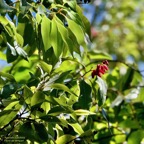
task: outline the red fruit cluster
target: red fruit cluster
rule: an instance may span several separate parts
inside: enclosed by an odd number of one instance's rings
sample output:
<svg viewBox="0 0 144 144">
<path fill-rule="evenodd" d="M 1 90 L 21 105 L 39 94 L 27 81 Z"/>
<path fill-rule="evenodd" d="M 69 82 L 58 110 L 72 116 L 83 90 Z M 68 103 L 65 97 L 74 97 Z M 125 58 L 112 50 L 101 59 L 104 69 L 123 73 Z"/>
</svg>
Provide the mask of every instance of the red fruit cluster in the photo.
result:
<svg viewBox="0 0 144 144">
<path fill-rule="evenodd" d="M 98 64 L 96 69 L 92 71 L 92 75 L 91 73 L 92 77 L 93 79 L 96 75 L 100 77 L 104 74 L 105 74 L 105 73 L 109 68 L 108 69 L 109 62 L 106 60 L 105 60 L 101 63 L 103 64 Z"/>
</svg>

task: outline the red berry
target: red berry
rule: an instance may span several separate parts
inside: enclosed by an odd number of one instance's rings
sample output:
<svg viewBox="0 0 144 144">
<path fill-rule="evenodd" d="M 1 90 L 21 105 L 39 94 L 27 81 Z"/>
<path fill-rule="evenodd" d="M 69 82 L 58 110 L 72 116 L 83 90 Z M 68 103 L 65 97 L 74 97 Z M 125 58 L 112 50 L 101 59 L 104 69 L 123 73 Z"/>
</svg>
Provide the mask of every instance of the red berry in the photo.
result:
<svg viewBox="0 0 144 144">
<path fill-rule="evenodd" d="M 102 66 L 105 70 L 106 71 L 109 69 L 107 65 L 105 64 L 102 65 Z"/>
</svg>

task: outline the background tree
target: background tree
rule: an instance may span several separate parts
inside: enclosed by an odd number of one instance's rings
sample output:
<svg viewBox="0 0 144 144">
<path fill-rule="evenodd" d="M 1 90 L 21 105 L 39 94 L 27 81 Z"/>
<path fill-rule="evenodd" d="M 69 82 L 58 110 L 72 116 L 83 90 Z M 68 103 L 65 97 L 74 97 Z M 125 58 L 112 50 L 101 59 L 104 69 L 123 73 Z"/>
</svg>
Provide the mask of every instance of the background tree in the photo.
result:
<svg viewBox="0 0 144 144">
<path fill-rule="evenodd" d="M 142 8 L 140 14 L 136 11 L 140 3 L 133 1 L 120 2 L 114 1 L 104 1 L 98 4 L 98 0 L 90 3 L 97 9 L 90 25 L 88 19 L 84 16 L 82 8 L 79 5 L 90 1 L 60 0 L 45 0 L 41 1 L 25 0 L 17 1 L 5 0 L 0 0 L 0 58 L 7 63 L 0 72 L 0 138 L 1 143 L 13 142 L 32 143 L 64 144 L 77 143 L 85 144 L 92 143 L 96 144 L 111 143 L 120 143 L 127 142 L 130 144 L 142 143 L 144 137 L 143 104 L 143 79 L 141 73 L 138 69 L 136 63 L 143 59 L 142 52 L 138 50 L 143 48 L 142 39 L 143 33 L 140 29 L 143 27 Z M 105 16 L 97 25 L 96 19 L 102 12 L 105 12 Z M 129 56 L 136 62 L 132 64 L 127 62 Z"/>
</svg>

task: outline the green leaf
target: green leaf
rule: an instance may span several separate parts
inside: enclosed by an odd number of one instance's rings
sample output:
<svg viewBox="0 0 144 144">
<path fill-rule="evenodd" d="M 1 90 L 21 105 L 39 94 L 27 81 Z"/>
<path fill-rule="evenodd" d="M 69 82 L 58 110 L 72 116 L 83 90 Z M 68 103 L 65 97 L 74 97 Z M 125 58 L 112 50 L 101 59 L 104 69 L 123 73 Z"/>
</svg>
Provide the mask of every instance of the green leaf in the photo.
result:
<svg viewBox="0 0 144 144">
<path fill-rule="evenodd" d="M 44 125 L 40 123 L 41 124 L 37 123 L 34 123 L 35 132 L 37 136 L 37 138 L 38 138 L 40 142 L 47 142 L 48 138 L 48 134 L 46 129 Z"/>
<path fill-rule="evenodd" d="M 24 89 L 23 93 L 24 99 L 27 104 L 30 104 L 31 103 L 31 99 L 33 95 L 33 93 L 29 87 L 25 86 L 24 85 Z"/>
<path fill-rule="evenodd" d="M 144 87 L 140 88 L 140 91 L 137 98 L 132 101 L 136 102 L 140 102 L 144 101 L 144 95 L 143 97 L 144 92 L 144 88 L 142 88 Z"/>
<path fill-rule="evenodd" d="M 94 115 L 96 114 L 87 110 L 81 109 L 77 109 L 79 110 L 75 110 L 74 113 L 77 115 Z"/>
<path fill-rule="evenodd" d="M 56 116 L 62 114 L 60 113 L 65 113 L 66 111 L 66 109 L 64 107 L 60 106 L 56 106 L 52 108 L 51 108 L 48 113 L 49 114 L 53 116 Z"/>
<path fill-rule="evenodd" d="M 0 113 L 0 128 L 6 125 L 11 121 L 14 119 L 15 119 L 16 115 L 17 115 L 18 111 L 10 110 L 5 110 L 1 112 Z"/>
<path fill-rule="evenodd" d="M 84 134 L 84 132 L 80 124 L 76 123 L 68 123 L 74 130 L 77 134 L 81 135 L 83 132 Z"/>
<path fill-rule="evenodd" d="M 45 19 L 47 22 L 47 17 L 45 15 L 42 19 L 42 17 L 41 15 L 37 13 L 36 16 L 36 20 L 38 25 L 41 24 L 41 23 L 43 18 L 43 21 Z M 41 30 L 42 28 L 42 24 L 41 26 Z"/>
<path fill-rule="evenodd" d="M 82 21 L 82 20 L 78 14 L 79 13 L 77 13 L 73 11 L 67 11 L 67 13 L 71 19 L 72 20 L 76 23 L 81 26 L 81 27 L 84 32 L 85 28 L 84 30 L 85 27 Z"/>
<path fill-rule="evenodd" d="M 68 87 L 63 84 L 57 83 L 54 84 L 53 85 L 52 83 L 51 88 L 62 90 L 68 92 L 70 94 L 77 96 L 74 92 L 71 91 Z"/>
<path fill-rule="evenodd" d="M 67 18 L 68 26 L 69 28 L 74 34 L 77 39 L 78 43 L 85 48 L 87 48 L 85 41 L 85 35 L 83 31 L 81 26 L 72 20 L 71 20 Z"/>
<path fill-rule="evenodd" d="M 42 116 L 39 118 L 47 122 L 56 122 L 57 123 L 61 121 L 55 116 L 47 115 L 43 116 Z"/>
<path fill-rule="evenodd" d="M 92 101 L 91 96 L 91 86 L 88 84 L 83 80 L 81 81 L 80 82 L 80 96 L 78 102 L 79 105 L 81 109 L 89 109 L 91 101 Z"/>
<path fill-rule="evenodd" d="M 50 65 L 45 62 L 41 60 L 39 63 L 40 63 L 40 65 L 44 71 L 48 73 L 49 75 L 52 69 L 52 65 Z"/>
<path fill-rule="evenodd" d="M 51 20 L 45 16 L 42 18 L 41 27 L 42 38 L 44 45 L 44 47 L 45 51 L 49 49 L 50 48 L 52 44 L 51 41 L 52 41 L 56 38 L 58 37 L 56 36 L 54 36 L 54 35 L 58 34 L 53 32 L 55 32 L 58 32 L 56 30 L 54 31 L 54 28 L 52 27 L 55 27 L 53 23 L 51 23 Z M 51 33 L 52 30 L 53 34 L 53 37 L 52 37 L 50 33 Z"/>
<path fill-rule="evenodd" d="M 1 72 L 0 71 L 0 76 L 3 77 L 12 82 L 16 82 L 15 77 L 14 79 L 13 75 L 7 73 Z"/>
<path fill-rule="evenodd" d="M 40 4 L 37 9 L 38 9 L 38 13 L 41 14 L 45 14 L 47 11 L 45 6 L 41 4 Z"/>
<path fill-rule="evenodd" d="M 64 4 L 68 4 L 68 5 L 71 9 L 76 10 L 76 3 L 77 5 L 76 0 L 70 0 L 72 1 L 67 0 L 63 0 Z"/>
<path fill-rule="evenodd" d="M 0 16 L 0 20 L 2 25 L 7 25 L 9 22 L 6 17 L 2 16 Z"/>
<path fill-rule="evenodd" d="M 22 106 L 19 102 L 20 101 L 13 101 L 15 102 L 11 102 L 1 113 L 0 111 L 0 127 L 2 127 L 9 123 L 10 121 L 14 120 L 17 116 L 18 111 L 19 111 Z"/>
<path fill-rule="evenodd" d="M 98 105 L 101 106 L 103 105 L 106 99 L 107 89 L 107 85 L 103 79 L 101 79 L 98 75 L 97 77 L 97 81 L 96 81 L 99 86 L 98 93 Z"/>
<path fill-rule="evenodd" d="M 90 36 L 89 37 L 91 36 L 91 26 L 90 22 L 83 14 L 82 8 L 78 5 L 76 7 L 76 11 L 81 19 L 84 25 L 86 33 Z"/>
<path fill-rule="evenodd" d="M 69 49 L 72 55 L 73 50 L 74 51 L 81 55 L 80 46 L 76 37 L 73 32 L 72 32 L 70 28 L 66 28 L 68 29 L 68 36 L 72 42 L 73 44 L 73 46 L 70 46 L 71 43 L 68 43 L 70 47 L 69 48 Z"/>
<path fill-rule="evenodd" d="M 72 144 L 69 142 L 73 142 L 73 140 L 77 137 L 67 134 L 64 135 L 60 137 L 56 140 L 56 144 L 68 144 L 66 143 Z"/>
<path fill-rule="evenodd" d="M 15 34 L 15 38 L 14 45 L 15 47 L 18 46 L 22 47 L 24 42 L 24 40 L 22 36 L 20 34 L 16 33 Z"/>
<path fill-rule="evenodd" d="M 94 132 L 91 130 L 87 130 L 89 131 L 85 131 L 82 135 L 81 133 L 80 138 L 84 140 L 85 142 L 89 144 L 92 143 L 92 142 L 94 138 Z"/>
<path fill-rule="evenodd" d="M 73 53 L 74 51 L 78 53 L 79 55 L 80 53 L 79 44 L 78 44 L 76 39 L 72 32 L 68 29 L 65 27 L 64 27 L 63 23 L 58 19 L 60 18 L 56 18 L 56 21 L 59 21 L 57 22 L 58 30 L 59 31 L 66 46 L 67 48 L 68 46 L 68 48 L 72 55 L 73 55 Z M 75 38 L 71 39 L 72 35 L 74 37 Z M 75 40 L 75 43 L 72 42 Z"/>
<path fill-rule="evenodd" d="M 1 98 L 5 98 L 5 99 L 9 97 L 10 97 L 10 95 L 15 93 L 18 88 L 18 85 L 14 83 L 12 83 L 8 84 L 4 85 L 4 86 L 1 90 L 0 96 Z"/>
<path fill-rule="evenodd" d="M 10 63 L 14 61 L 18 58 L 18 57 L 17 53 L 15 57 L 13 54 L 15 53 L 11 53 L 13 52 L 8 48 L 6 52 L 6 54 L 7 62 Z M 16 51 L 15 50 L 15 52 L 16 52 Z"/>
<path fill-rule="evenodd" d="M 139 122 L 135 120 L 127 119 L 125 120 L 124 120 L 121 122 L 119 124 L 120 127 L 125 128 L 139 129 L 140 127 Z"/>
<path fill-rule="evenodd" d="M 19 134 L 20 136 L 24 136 L 25 138 L 26 139 L 30 139 L 28 140 L 34 141 L 35 139 L 35 132 L 32 126 L 31 122 L 28 121 L 26 122 L 20 126 L 19 130 Z"/>
<path fill-rule="evenodd" d="M 43 92 L 39 91 L 37 91 L 32 97 L 31 102 L 31 106 L 33 106 L 41 104 L 43 101 L 44 103 L 45 97 L 45 96 Z"/>
<path fill-rule="evenodd" d="M 103 60 L 107 59 L 105 60 L 112 60 L 111 54 L 110 56 L 108 53 L 95 50 L 93 51 L 89 51 L 88 54 L 91 59 L 91 60 L 96 61 Z"/>
<path fill-rule="evenodd" d="M 142 129 L 138 129 L 140 130 L 137 130 L 131 133 L 129 137 L 128 138 L 128 144 L 137 144 L 141 143 L 141 141 L 144 137 L 144 130 Z"/>
<path fill-rule="evenodd" d="M 54 18 L 52 21 L 51 35 L 50 33 L 51 40 L 51 44 L 53 48 L 55 56 L 56 56 L 58 59 L 61 54 L 62 53 L 64 44 L 60 33 L 59 34 L 57 23 Z"/>
</svg>

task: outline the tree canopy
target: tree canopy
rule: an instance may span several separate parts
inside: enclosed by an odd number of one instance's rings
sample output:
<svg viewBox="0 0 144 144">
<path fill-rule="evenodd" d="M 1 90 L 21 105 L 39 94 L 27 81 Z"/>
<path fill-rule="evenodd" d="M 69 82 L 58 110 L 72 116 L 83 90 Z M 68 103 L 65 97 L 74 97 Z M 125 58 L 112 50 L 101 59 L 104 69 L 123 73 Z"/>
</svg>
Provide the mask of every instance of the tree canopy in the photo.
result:
<svg viewBox="0 0 144 144">
<path fill-rule="evenodd" d="M 138 64 L 143 61 L 143 38 L 144 34 L 143 29 L 144 24 L 143 19 L 144 10 L 142 5 L 142 1 L 131 0 L 123 1 L 118 1 L 112 0 L 108 1 L 70 0 L 20 0 L 16 1 L 8 0 L 0 0 L 0 64 L 5 62 L 4 66 L 0 68 L 0 143 L 6 143 L 10 142 L 19 143 L 67 144 L 116 144 L 127 142 L 129 144 L 137 144 L 144 141 L 144 121 L 143 117 L 144 113 L 144 95 L 144 85 L 142 71 L 139 70 Z M 86 18 L 83 12 L 88 13 L 82 5 L 88 5 L 94 8 L 93 15 L 91 22 Z M 129 63 L 129 59 L 134 60 Z"/>
</svg>

